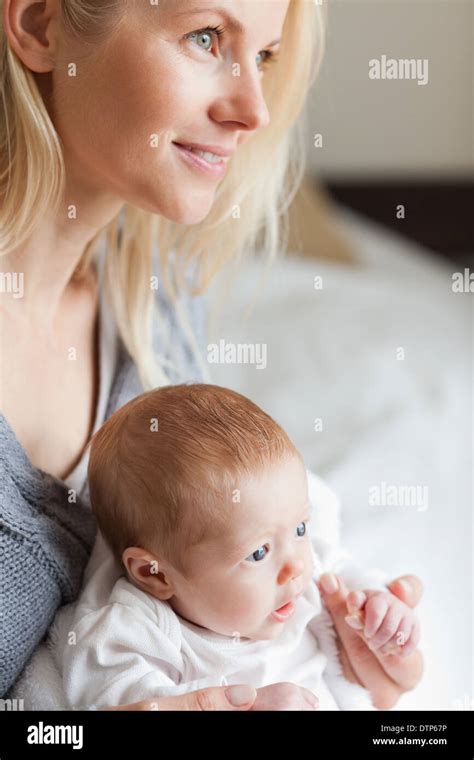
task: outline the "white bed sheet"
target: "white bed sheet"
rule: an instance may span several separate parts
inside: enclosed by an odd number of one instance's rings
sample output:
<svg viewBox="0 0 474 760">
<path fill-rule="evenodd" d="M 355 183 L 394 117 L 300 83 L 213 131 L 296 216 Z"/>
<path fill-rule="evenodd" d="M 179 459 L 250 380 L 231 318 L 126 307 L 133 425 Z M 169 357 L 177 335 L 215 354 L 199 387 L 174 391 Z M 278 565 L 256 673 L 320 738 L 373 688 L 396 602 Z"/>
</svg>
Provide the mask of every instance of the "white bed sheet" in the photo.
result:
<svg viewBox="0 0 474 760">
<path fill-rule="evenodd" d="M 253 399 L 281 423 L 305 457 L 306 465 L 325 478 L 341 498 L 344 536 L 347 546 L 361 561 L 384 568 L 394 576 L 410 572 L 420 575 L 426 588 L 420 609 L 425 672 L 421 685 L 400 700 L 396 709 L 473 709 L 472 642 L 472 494 L 473 294 L 452 291 L 452 274 L 460 268 L 340 206 L 337 223 L 354 248 L 358 266 L 351 267 L 290 256 L 272 267 L 249 322 L 242 321 L 243 308 L 255 293 L 262 267 L 257 261 L 246 265 L 225 307 L 220 329 L 211 335 L 210 342 L 267 343 L 267 368 L 261 370 L 250 364 L 214 364 L 210 366 L 213 382 L 234 388 Z M 417 506 L 371 506 L 368 489 L 383 484 L 427 488 Z M 210 305 L 222 286 L 217 278 L 209 294 Z M 322 417 L 323 430 L 315 433 L 314 420 Z M 316 291 L 313 278 L 321 275 L 323 287 Z M 397 359 L 397 349 L 404 348 L 405 360 Z"/>
</svg>

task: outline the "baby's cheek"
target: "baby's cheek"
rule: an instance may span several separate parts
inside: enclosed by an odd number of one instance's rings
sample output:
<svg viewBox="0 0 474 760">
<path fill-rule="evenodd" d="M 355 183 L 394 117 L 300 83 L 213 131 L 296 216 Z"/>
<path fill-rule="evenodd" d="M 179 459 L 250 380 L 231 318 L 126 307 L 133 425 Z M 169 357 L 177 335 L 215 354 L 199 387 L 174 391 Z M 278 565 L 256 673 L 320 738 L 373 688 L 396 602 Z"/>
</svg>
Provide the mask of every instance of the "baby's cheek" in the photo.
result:
<svg viewBox="0 0 474 760">
<path fill-rule="evenodd" d="M 254 629 L 256 623 L 260 621 L 265 613 L 268 606 L 268 598 L 265 602 L 258 584 L 249 584 L 244 582 L 240 584 L 236 584 L 226 590 L 221 599 L 220 604 L 216 605 L 216 609 L 225 621 L 228 627 L 232 627 L 233 634 L 239 634 L 246 635 L 249 631 Z"/>
</svg>

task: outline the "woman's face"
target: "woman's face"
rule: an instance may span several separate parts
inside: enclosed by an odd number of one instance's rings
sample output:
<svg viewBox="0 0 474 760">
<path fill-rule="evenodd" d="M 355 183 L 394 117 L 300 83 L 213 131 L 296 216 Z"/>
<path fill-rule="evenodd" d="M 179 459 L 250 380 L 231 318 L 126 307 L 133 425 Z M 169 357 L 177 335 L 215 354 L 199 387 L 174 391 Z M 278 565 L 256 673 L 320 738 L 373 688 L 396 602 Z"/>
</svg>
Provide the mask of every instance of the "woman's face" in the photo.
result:
<svg viewBox="0 0 474 760">
<path fill-rule="evenodd" d="M 65 148 L 66 165 L 70 175 L 84 183 L 91 191 L 113 196 L 182 224 L 194 224 L 204 220 L 211 208 L 217 187 L 224 177 L 226 164 L 209 155 L 201 157 L 180 146 L 195 144 L 228 154 L 225 161 L 238 161 L 238 145 L 269 124 L 269 115 L 262 93 L 264 72 L 272 53 L 277 54 L 279 45 L 274 43 L 281 37 L 289 0 L 158 0 L 127 0 L 125 14 L 118 27 L 105 44 L 89 50 L 84 44 L 64 39 L 59 42 L 52 84 L 50 111 Z M 68 74 L 71 62 L 77 65 L 76 77 Z M 220 35 L 208 27 L 224 30 Z"/>
</svg>

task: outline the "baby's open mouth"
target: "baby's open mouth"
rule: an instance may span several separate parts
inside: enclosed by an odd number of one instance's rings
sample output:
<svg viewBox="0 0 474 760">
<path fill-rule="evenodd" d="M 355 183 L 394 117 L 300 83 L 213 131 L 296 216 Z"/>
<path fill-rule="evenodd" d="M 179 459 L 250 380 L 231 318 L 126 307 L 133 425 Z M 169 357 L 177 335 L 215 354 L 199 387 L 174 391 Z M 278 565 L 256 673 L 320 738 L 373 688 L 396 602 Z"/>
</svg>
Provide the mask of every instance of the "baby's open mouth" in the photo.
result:
<svg viewBox="0 0 474 760">
<path fill-rule="evenodd" d="M 293 614 L 295 610 L 295 603 L 298 598 L 302 595 L 304 591 L 304 586 L 303 589 L 298 593 L 289 601 L 280 607 L 275 610 L 271 613 L 270 617 L 279 622 L 284 622 L 290 618 Z"/>
<path fill-rule="evenodd" d="M 276 610 L 271 613 L 271 617 L 279 622 L 283 622 L 290 618 L 294 612 L 295 606 L 294 601 L 290 601 L 285 604 Z"/>
</svg>

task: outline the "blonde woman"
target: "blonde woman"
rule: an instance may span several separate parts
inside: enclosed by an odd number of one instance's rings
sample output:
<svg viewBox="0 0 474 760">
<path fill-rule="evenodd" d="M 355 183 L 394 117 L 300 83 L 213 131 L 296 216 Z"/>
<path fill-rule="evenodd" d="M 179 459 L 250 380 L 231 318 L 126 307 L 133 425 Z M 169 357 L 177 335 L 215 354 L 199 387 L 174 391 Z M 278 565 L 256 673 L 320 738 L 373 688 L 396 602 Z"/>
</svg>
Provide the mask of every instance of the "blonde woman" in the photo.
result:
<svg viewBox="0 0 474 760">
<path fill-rule="evenodd" d="M 200 295 L 222 264 L 256 248 L 258 241 L 272 259 L 281 243 L 280 217 L 301 180 L 303 167 L 295 125 L 322 58 L 325 20 L 324 8 L 311 0 L 106 0 L 0 0 L 0 242 L 1 262 L 0 535 L 2 612 L 0 626 L 0 695 L 6 695 L 44 635 L 58 607 L 77 598 L 95 536 L 86 480 L 87 444 L 92 434 L 114 411 L 143 390 L 179 380 L 208 379 L 202 355 L 203 321 Z M 421 660 L 388 666 L 361 648 L 361 638 L 344 623 L 346 589 L 332 580 L 326 600 L 338 629 L 346 675 L 368 686 L 380 706 L 389 706 L 419 679 Z M 312 709 L 307 692 L 289 683 L 257 690 L 245 686 L 207 690 L 160 701 L 159 709 Z M 410 577 L 390 587 L 413 606 L 420 596 L 418 580 Z M 126 709 L 150 709 L 147 701 Z"/>
</svg>

